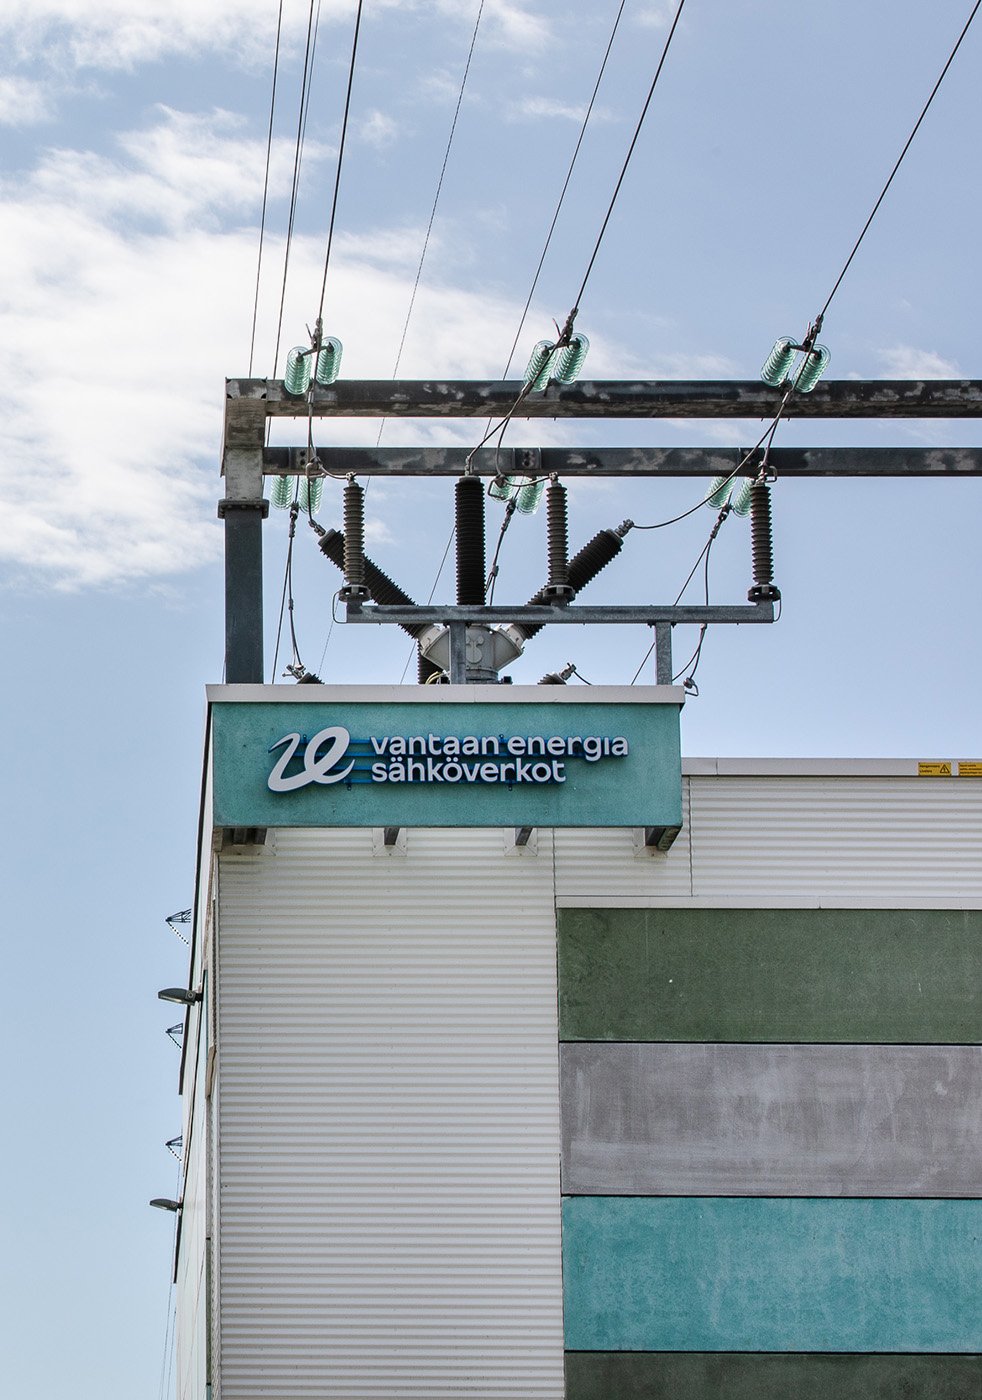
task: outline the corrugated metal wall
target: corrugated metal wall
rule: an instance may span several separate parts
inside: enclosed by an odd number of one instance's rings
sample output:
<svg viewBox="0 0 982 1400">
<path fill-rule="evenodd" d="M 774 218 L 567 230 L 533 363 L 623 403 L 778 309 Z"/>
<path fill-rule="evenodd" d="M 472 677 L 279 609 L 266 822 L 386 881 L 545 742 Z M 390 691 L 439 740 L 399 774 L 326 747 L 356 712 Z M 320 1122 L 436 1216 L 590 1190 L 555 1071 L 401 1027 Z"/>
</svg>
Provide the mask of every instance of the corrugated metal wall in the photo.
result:
<svg viewBox="0 0 982 1400">
<path fill-rule="evenodd" d="M 220 900 L 220 1078 L 222 1400 L 259 1396 L 376 1397 L 561 1397 L 563 1393 L 556 964 L 551 849 L 508 854 L 503 832 L 411 831 L 405 854 L 380 848 L 371 831 L 279 831 L 261 855 L 223 855 Z"/>
<path fill-rule="evenodd" d="M 206 1240 L 209 1228 L 208 1177 L 208 1128 L 205 1098 L 208 1022 L 204 1007 L 193 1009 L 189 1019 L 192 1038 L 189 1050 L 185 1088 L 187 1109 L 183 1130 L 183 1183 L 180 1193 L 183 1203 L 180 1219 L 181 1232 L 177 1274 L 175 1335 L 176 1345 L 176 1400 L 203 1400 L 206 1390 L 209 1341 L 208 1334 L 210 1309 L 207 1294 Z"/>
<path fill-rule="evenodd" d="M 842 981 L 852 991 L 810 1023 L 807 997 L 791 1032 L 777 1025 L 781 978 L 795 975 L 795 957 L 770 962 L 772 1022 L 754 1031 L 761 996 L 733 978 L 755 939 L 783 945 L 785 929 L 751 915 L 751 928 L 676 930 L 679 964 L 706 980 L 708 951 L 733 992 L 727 1012 L 740 1033 L 706 1023 L 706 1004 L 677 996 L 670 1031 L 652 1031 L 650 997 L 635 1008 L 623 992 L 649 983 L 607 960 L 593 978 L 601 1019 L 627 1015 L 632 1029 L 564 1034 L 566 1040 L 816 1042 L 818 1058 L 846 1094 L 877 1079 L 860 1058 L 854 1070 L 823 1041 L 941 1041 L 980 1038 L 936 1029 L 948 1000 L 939 971 L 945 948 L 961 959 L 972 940 L 950 911 L 982 908 L 982 784 L 885 775 L 693 772 L 685 781 L 685 828 L 670 853 L 652 853 L 627 829 L 539 832 L 522 852 L 507 831 L 410 831 L 404 849 L 387 851 L 372 831 L 279 831 L 264 851 L 221 855 L 219 1015 L 221 1400 L 473 1396 L 480 1400 L 563 1395 L 555 911 L 669 912 L 705 919 L 712 909 L 813 911 L 837 950 L 831 976 L 849 967 L 853 937 L 866 937 L 872 961 Z M 752 1375 L 736 1353 L 621 1352 L 575 1349 L 567 1355 L 568 1396 L 653 1395 L 769 1395 L 771 1383 L 824 1399 L 832 1372 L 823 1357 L 758 1355 Z M 907 1370 L 884 1358 L 870 1384 L 956 1400 L 979 1379 L 978 1357 L 911 1358 Z M 861 988 L 894 944 L 935 959 L 913 1009 L 908 978 L 893 976 L 888 997 L 866 1000 Z M 580 1240 L 602 1238 L 616 1188 L 583 1181 L 573 1189 L 600 1193 L 567 1198 L 567 1215 Z M 858 912 L 838 922 L 821 910 L 932 910 L 930 931 L 911 916 L 882 928 L 879 947 Z M 730 1055 L 737 1079 L 722 1086 L 753 1122 L 756 1087 L 748 1048 Z M 676 1153 L 671 1197 L 650 1211 L 684 1215 L 694 1192 Z M 889 1232 L 917 1202 L 872 1202 L 869 1229 Z M 856 1355 L 833 1383 L 845 1395 L 870 1376 L 866 1358 Z M 788 1210 L 806 1236 L 826 1204 L 818 1194 Z M 809 1056 L 794 1046 L 786 1053 L 791 1099 Z M 680 1280 L 692 1230 L 675 1235 Z M 778 1201 L 746 1206 L 771 1222 Z M 729 1220 L 754 1193 L 720 1206 Z M 895 1036 L 882 1030 L 892 1016 L 910 1027 Z M 693 1151 L 705 1161 L 716 1149 L 700 1137 Z M 813 937 L 800 912 L 787 928 Z M 580 1291 L 575 1305 L 584 1319 L 591 1295 Z"/>
<path fill-rule="evenodd" d="M 706 906 L 982 908 L 982 780 L 865 775 L 785 775 L 692 775 L 685 778 L 684 829 L 668 854 L 637 853 L 628 833 L 618 830 L 565 830 L 557 833 L 558 902 L 565 907 L 696 904 Z"/>
</svg>

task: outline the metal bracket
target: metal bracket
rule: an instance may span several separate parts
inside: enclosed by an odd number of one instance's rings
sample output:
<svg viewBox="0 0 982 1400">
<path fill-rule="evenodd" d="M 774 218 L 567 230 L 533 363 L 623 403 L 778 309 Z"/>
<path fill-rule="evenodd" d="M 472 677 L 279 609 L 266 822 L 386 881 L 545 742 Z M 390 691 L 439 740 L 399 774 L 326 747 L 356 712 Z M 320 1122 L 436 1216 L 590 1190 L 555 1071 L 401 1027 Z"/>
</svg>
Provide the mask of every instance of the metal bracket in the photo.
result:
<svg viewBox="0 0 982 1400">
<path fill-rule="evenodd" d="M 227 512 L 254 511 L 259 513 L 264 520 L 269 516 L 270 501 L 264 497 L 248 499 L 225 498 L 219 499 L 217 506 L 217 514 L 219 519 L 225 519 Z"/>
</svg>

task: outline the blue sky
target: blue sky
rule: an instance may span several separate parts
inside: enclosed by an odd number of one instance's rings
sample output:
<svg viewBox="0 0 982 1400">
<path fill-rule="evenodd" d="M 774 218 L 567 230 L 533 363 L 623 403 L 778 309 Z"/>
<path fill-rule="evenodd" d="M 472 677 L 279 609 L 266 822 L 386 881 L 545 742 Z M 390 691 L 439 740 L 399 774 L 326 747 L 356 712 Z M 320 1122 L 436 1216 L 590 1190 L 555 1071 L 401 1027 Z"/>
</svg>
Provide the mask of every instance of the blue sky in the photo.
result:
<svg viewBox="0 0 982 1400">
<path fill-rule="evenodd" d="M 4 0 L 0 7 L 0 248 L 4 318 L 0 363 L 8 387 L 0 481 L 6 737 L 3 881 L 8 919 L 7 1088 L 2 1322 L 8 1386 L 45 1399 L 120 1400 L 157 1394 L 164 1338 L 171 1222 L 145 1205 L 173 1188 L 175 1164 L 162 1145 L 180 1129 L 177 1059 L 155 991 L 185 975 L 185 950 L 162 920 L 191 899 L 205 683 L 222 677 L 222 539 L 216 515 L 223 379 L 247 371 L 276 11 L 275 1 Z M 800 335 L 823 302 L 969 11 L 967 0 L 829 0 L 814 8 L 761 0 L 690 0 L 580 310 L 592 377 L 753 377 L 778 334 Z M 687 753 L 982 757 L 976 710 L 981 671 L 966 604 L 979 590 L 979 482 L 779 482 L 775 489 L 776 576 L 786 603 L 778 626 L 711 632 L 682 728 Z M 497 377 L 502 373 L 617 5 L 487 0 L 400 371 L 407 377 Z M 324 324 L 344 342 L 344 376 L 390 376 L 475 20 L 478 0 L 366 0 Z M 972 29 L 824 324 L 833 378 L 977 376 L 979 33 Z M 571 308 L 675 7 L 629 0 L 519 351 L 519 361 Z M 354 5 L 323 0 L 283 326 L 283 347 L 300 342 L 317 310 Z M 407 655 L 402 634 L 329 625 L 336 576 L 301 530 L 296 561 L 296 617 L 303 661 L 330 681 L 399 681 Z M 376 560 L 418 598 L 429 594 L 451 525 L 451 486 L 378 481 L 369 492 L 369 542 Z M 286 0 L 255 366 L 272 373 L 307 3 Z M 671 601 L 703 545 L 714 516 L 703 510 L 672 530 L 634 535 L 583 601 Z M 554 629 L 536 639 L 512 675 L 527 682 L 571 659 L 590 681 L 629 682 L 649 643 L 642 629 Z M 750 443 L 755 423 L 543 423 L 513 426 L 506 443 L 664 446 Z M 605 524 L 658 521 L 699 498 L 694 483 L 570 483 L 573 547 Z M 775 445 L 977 445 L 973 423 L 782 424 Z M 525 599 L 544 575 L 543 520 L 517 519 L 505 542 L 496 602 Z M 742 601 L 750 578 L 747 523 L 729 519 L 713 552 L 713 600 Z M 266 527 L 269 659 L 287 539 L 285 515 L 274 511 Z M 387 424 L 382 443 L 475 442 L 476 425 Z M 374 443 L 377 424 L 319 424 L 318 443 Z M 319 516 L 338 523 L 338 494 L 329 487 Z M 695 641 L 677 637 L 680 662 Z"/>
</svg>

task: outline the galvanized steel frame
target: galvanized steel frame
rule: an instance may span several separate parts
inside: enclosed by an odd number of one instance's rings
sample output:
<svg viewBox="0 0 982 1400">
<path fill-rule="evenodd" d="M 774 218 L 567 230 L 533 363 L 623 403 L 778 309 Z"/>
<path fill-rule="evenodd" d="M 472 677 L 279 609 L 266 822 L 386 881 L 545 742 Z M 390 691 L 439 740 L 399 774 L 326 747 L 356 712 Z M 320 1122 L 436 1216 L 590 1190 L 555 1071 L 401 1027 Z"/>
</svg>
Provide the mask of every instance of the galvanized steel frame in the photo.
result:
<svg viewBox="0 0 982 1400">
<path fill-rule="evenodd" d="M 294 474 L 307 462 L 302 449 L 265 447 L 267 420 L 281 417 L 456 418 L 507 416 L 517 418 L 769 418 L 778 410 L 782 392 L 756 381 L 584 381 L 520 398 L 523 387 L 518 381 L 415 381 L 355 380 L 314 387 L 302 398 L 288 394 L 281 381 L 258 379 L 227 380 L 223 463 L 227 490 L 218 510 L 226 525 L 226 678 L 230 683 L 263 681 L 261 522 L 269 510 L 263 495 L 263 476 Z M 811 395 L 797 397 L 785 408 L 785 418 L 982 418 L 982 380 L 820 381 Z M 731 474 L 742 459 L 741 449 L 697 448 L 514 449 L 498 453 L 486 449 L 474 455 L 472 467 L 479 475 L 513 472 L 622 476 L 710 476 Z M 982 449 L 881 449 L 777 449 L 769 459 L 776 470 L 799 476 L 972 476 L 982 474 Z M 379 449 L 325 448 L 317 450 L 317 464 L 325 471 L 374 475 L 458 476 L 464 471 L 468 455 L 463 449 Z M 548 610 L 547 622 L 642 621 L 656 625 L 658 682 L 671 675 L 670 634 L 672 622 L 690 620 L 670 609 L 626 609 L 623 616 L 586 616 L 590 609 Z M 406 621 L 392 609 L 357 610 L 348 607 L 349 621 Z M 758 607 L 725 610 L 742 616 L 706 616 L 699 621 L 773 621 Z M 451 619 L 444 608 L 438 620 L 456 623 L 455 632 L 474 619 Z M 451 639 L 455 656 L 462 651 L 462 636 Z M 416 609 L 413 622 L 427 621 Z"/>
</svg>

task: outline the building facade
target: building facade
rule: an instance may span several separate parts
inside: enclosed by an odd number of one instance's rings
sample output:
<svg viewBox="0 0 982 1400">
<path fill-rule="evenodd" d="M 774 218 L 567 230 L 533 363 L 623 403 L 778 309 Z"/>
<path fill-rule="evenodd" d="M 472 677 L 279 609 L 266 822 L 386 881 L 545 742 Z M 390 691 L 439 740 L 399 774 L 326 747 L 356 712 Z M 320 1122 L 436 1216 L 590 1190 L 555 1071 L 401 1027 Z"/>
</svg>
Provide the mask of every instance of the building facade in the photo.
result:
<svg viewBox="0 0 982 1400">
<path fill-rule="evenodd" d="M 440 752 L 441 762 L 470 763 L 475 780 L 392 782 L 392 736 L 406 737 L 406 713 L 385 722 L 405 693 L 225 686 L 212 690 L 190 985 L 202 996 L 189 1010 L 183 1064 L 185 1175 L 177 1258 L 179 1400 L 393 1400 L 414 1397 L 724 1400 L 839 1397 L 976 1400 L 982 1388 L 982 1075 L 982 779 L 928 776 L 913 761 L 689 760 L 677 771 L 678 692 L 660 692 L 653 707 L 599 687 L 585 715 L 580 687 L 544 711 L 541 689 L 500 697 L 502 723 L 464 726 L 500 736 L 500 754 Z M 475 767 L 514 760 L 566 766 L 526 792 Z M 428 738 L 454 729 L 449 686 L 416 728 Z M 582 755 L 588 737 L 624 737 L 625 754 Z M 544 753 L 508 751 L 508 738 L 541 736 Z M 359 791 L 375 763 L 386 773 Z"/>
</svg>

